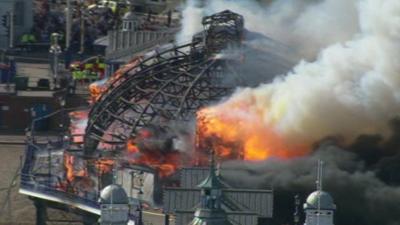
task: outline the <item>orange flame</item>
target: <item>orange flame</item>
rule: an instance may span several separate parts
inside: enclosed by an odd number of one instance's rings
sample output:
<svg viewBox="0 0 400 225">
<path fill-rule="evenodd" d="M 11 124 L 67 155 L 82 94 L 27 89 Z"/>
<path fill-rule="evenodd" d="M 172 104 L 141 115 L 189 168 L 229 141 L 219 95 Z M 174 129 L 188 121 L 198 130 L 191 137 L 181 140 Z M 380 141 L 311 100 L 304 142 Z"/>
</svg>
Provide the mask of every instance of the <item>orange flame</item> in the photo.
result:
<svg viewBox="0 0 400 225">
<path fill-rule="evenodd" d="M 111 172 L 111 171 L 113 168 L 115 161 L 112 159 L 103 159 L 105 158 L 96 160 L 95 164 L 98 171 L 102 174 Z"/>
<path fill-rule="evenodd" d="M 265 160 L 271 157 L 287 158 L 304 155 L 309 152 L 309 145 L 305 144 L 291 144 L 277 133 L 271 126 L 266 126 L 261 119 L 260 112 L 250 112 L 245 105 L 230 105 L 229 110 L 216 107 L 204 108 L 197 113 L 197 132 L 196 141 L 198 151 L 202 151 L 211 149 L 215 150 L 217 155 L 222 159 L 242 159 L 250 161 L 258 161 Z M 200 159 L 200 163 L 204 163 L 204 160 Z"/>
<path fill-rule="evenodd" d="M 64 164 L 66 173 L 66 177 L 68 182 L 71 183 L 75 180 L 76 177 L 82 177 L 87 176 L 87 172 L 85 169 L 81 169 L 77 171 L 75 169 L 75 158 L 73 155 L 65 154 L 64 157 Z"/>
<path fill-rule="evenodd" d="M 180 153 L 176 152 L 171 152 L 163 153 L 155 151 L 150 151 L 140 152 L 139 148 L 136 144 L 134 140 L 130 139 L 127 143 L 127 150 L 129 154 L 137 154 L 135 158 L 129 159 L 130 163 L 149 166 L 157 170 L 160 177 L 167 177 L 175 173 L 176 170 L 181 166 Z"/>
<path fill-rule="evenodd" d="M 139 152 L 139 148 L 136 145 L 134 141 L 135 140 L 129 139 L 127 143 L 127 149 L 129 153 L 137 153 Z"/>
<path fill-rule="evenodd" d="M 92 104 L 98 101 L 101 95 L 106 89 L 107 87 L 105 83 L 101 82 L 94 82 L 95 83 L 91 83 L 89 86 L 90 97 L 91 97 L 89 102 Z"/>
<path fill-rule="evenodd" d="M 73 168 L 74 160 L 73 156 L 65 155 L 64 158 L 65 163 L 64 161 L 64 163 L 66 171 L 66 175 L 67 181 L 72 182 L 74 178 L 74 170 Z"/>
<path fill-rule="evenodd" d="M 103 93 L 117 80 L 126 73 L 136 67 L 140 62 L 142 58 L 143 57 L 140 56 L 133 58 L 130 62 L 119 69 L 111 76 L 106 80 L 103 82 L 95 82 L 89 85 L 89 90 L 91 98 L 90 98 L 89 102 L 92 104 L 98 101 Z"/>
<path fill-rule="evenodd" d="M 69 115 L 71 121 L 69 129 L 70 133 L 72 137 L 72 142 L 75 143 L 82 143 L 83 141 L 83 136 L 84 136 L 88 118 L 88 111 L 84 110 L 80 110 L 82 111 L 78 111 L 70 112 Z"/>
</svg>

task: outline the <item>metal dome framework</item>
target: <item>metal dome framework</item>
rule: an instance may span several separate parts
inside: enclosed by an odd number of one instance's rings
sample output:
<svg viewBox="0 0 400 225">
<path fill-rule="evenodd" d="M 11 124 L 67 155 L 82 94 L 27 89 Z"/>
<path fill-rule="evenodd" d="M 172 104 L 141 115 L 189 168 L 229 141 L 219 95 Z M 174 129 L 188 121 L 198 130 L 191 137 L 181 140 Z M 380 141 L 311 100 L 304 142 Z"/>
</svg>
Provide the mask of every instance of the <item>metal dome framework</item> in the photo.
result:
<svg viewBox="0 0 400 225">
<path fill-rule="evenodd" d="M 242 36 L 243 19 L 240 15 L 227 11 L 219 13 L 224 16 L 205 17 L 205 21 L 213 21 L 206 28 L 205 34 L 215 39 L 212 45 L 198 40 L 186 45 L 171 48 L 162 52 L 154 51 L 152 55 L 148 57 L 114 81 L 102 95 L 90 112 L 85 138 L 85 154 L 92 154 L 97 148 L 100 142 L 117 148 L 125 146 L 129 138 L 133 137 L 140 128 L 153 124 L 163 126 L 172 121 L 187 121 L 194 117 L 195 113 L 198 109 L 218 100 L 232 92 L 232 87 L 223 84 L 225 74 L 234 73 L 232 60 L 236 62 L 232 57 L 221 56 L 220 52 L 227 47 L 226 43 L 240 44 Z M 212 31 L 218 30 L 217 35 Z M 230 22 L 226 19 L 231 18 Z"/>
<path fill-rule="evenodd" d="M 203 18 L 202 23 L 204 27 L 205 33 L 205 38 L 207 49 L 210 51 L 219 51 L 227 47 L 236 47 L 240 45 L 240 41 L 243 37 L 244 29 L 244 20 L 243 16 L 232 12 L 228 10 L 226 10 L 219 13 L 208 16 Z"/>
</svg>

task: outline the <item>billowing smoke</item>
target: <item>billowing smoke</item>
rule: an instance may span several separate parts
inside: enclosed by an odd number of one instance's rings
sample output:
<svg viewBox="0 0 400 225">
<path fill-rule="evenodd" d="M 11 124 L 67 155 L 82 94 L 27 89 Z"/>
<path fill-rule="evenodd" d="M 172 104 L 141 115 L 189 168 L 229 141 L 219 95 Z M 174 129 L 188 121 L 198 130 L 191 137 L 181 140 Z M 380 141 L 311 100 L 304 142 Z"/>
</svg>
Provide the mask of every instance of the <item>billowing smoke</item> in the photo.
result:
<svg viewBox="0 0 400 225">
<path fill-rule="evenodd" d="M 183 11 L 183 27 L 177 38 L 178 42 L 189 41 L 192 35 L 202 30 L 201 21 L 201 17 L 205 14 L 209 15 L 215 13 L 228 9 L 244 16 L 247 29 L 254 32 L 258 32 L 288 46 L 300 56 L 309 59 L 314 59 L 318 52 L 324 47 L 330 44 L 346 41 L 352 38 L 359 30 L 359 24 L 357 10 L 357 5 L 358 1 L 354 0 L 285 0 L 265 1 L 245 0 L 247 1 L 224 0 L 203 1 L 199 0 L 189 0 Z"/>
<path fill-rule="evenodd" d="M 280 0 L 274 1 L 270 4 L 265 6 L 254 1 L 247 1 L 219 0 L 214 2 L 210 7 L 217 11 L 228 8 L 244 16 L 246 23 L 246 28 L 252 31 L 256 31 L 287 45 L 293 49 L 301 56 L 312 60 L 322 48 L 330 44 L 348 40 L 359 30 L 357 14 L 356 10 L 357 6 L 357 1 L 339 0 Z"/>
<path fill-rule="evenodd" d="M 238 162 L 230 162 L 223 164 L 223 176 L 228 182 L 240 187 L 245 186 L 249 188 L 273 188 L 275 193 L 274 210 L 274 216 L 275 224 L 289 224 L 293 221 L 294 201 L 294 195 L 299 194 L 303 203 L 310 193 L 315 190 L 316 170 L 317 161 L 320 159 L 324 160 L 324 170 L 323 189 L 331 194 L 334 199 L 337 209 L 335 217 L 335 224 L 348 225 L 374 225 L 378 224 L 387 225 L 396 225 L 400 224 L 400 207 L 398 207 L 400 200 L 400 188 L 389 186 L 376 177 L 376 173 L 366 167 L 364 161 L 359 158 L 356 154 L 344 150 L 329 144 L 325 144 L 311 156 L 289 160 L 274 159 L 270 159 L 261 163 Z"/>
<path fill-rule="evenodd" d="M 202 18 L 205 16 L 204 7 L 199 0 L 188 0 L 182 12 L 182 30 L 177 34 L 176 41 L 179 44 L 183 44 L 191 41 L 192 36 L 197 33 L 201 31 L 202 31 L 203 27 L 202 26 Z"/>
<path fill-rule="evenodd" d="M 265 162 L 228 162 L 224 166 L 235 170 L 223 174 L 225 178 L 241 187 L 245 185 L 250 188 L 274 188 L 275 194 L 274 211 L 278 224 L 284 224 L 291 221 L 294 194 L 300 193 L 304 202 L 307 195 L 314 189 L 316 159 L 326 160 L 325 175 L 325 189 L 332 194 L 338 206 L 335 224 L 352 225 L 400 225 L 400 188 L 390 185 L 398 185 L 400 180 L 398 173 L 400 163 L 398 122 L 393 124 L 393 119 L 397 119 L 400 108 L 400 65 L 398 61 L 400 55 L 400 1 L 396 0 L 379 1 L 375 0 L 351 1 L 288 1 L 273 2 L 267 9 L 254 7 L 257 3 L 225 1 L 213 1 L 212 5 L 231 9 L 245 16 L 247 29 L 269 35 L 290 46 L 297 43 L 299 52 L 311 58 L 316 57 L 313 62 L 301 61 L 292 71 L 256 88 L 242 88 L 237 90 L 235 94 L 221 104 L 203 110 L 212 127 L 218 126 L 214 133 L 222 139 L 232 138 L 247 145 L 243 137 L 249 141 L 249 131 L 259 135 L 260 145 L 256 145 L 254 149 L 271 153 Z M 334 144 L 324 145 L 309 155 L 288 160 L 273 157 L 274 153 L 281 151 L 282 143 L 293 146 L 306 144 L 310 150 L 313 144 L 329 137 L 338 140 L 343 149 Z M 266 12 L 278 15 L 292 15 L 295 17 L 274 17 Z M 251 22 L 253 18 L 263 18 L 257 23 Z M 285 150 L 300 151 L 289 146 Z M 319 48 L 324 48 L 317 55 L 313 55 Z M 232 134 L 233 128 L 239 128 L 237 133 Z M 287 24 L 281 28 L 275 24 Z M 303 52 L 309 48 L 310 52 Z M 265 126 L 258 130 L 259 126 Z"/>
<path fill-rule="evenodd" d="M 302 144 L 310 144 L 330 136 L 341 136 L 346 143 L 351 143 L 362 134 L 381 134 L 386 137 L 390 134 L 388 122 L 397 116 L 400 109 L 400 75 L 400 64 L 398 63 L 400 42 L 400 2 L 395 0 L 380 1 L 366 0 L 359 2 L 358 8 L 360 32 L 351 40 L 344 43 L 338 43 L 325 48 L 318 56 L 314 62 L 300 62 L 289 74 L 276 78 L 272 83 L 260 85 L 257 89 L 246 88 L 240 89 L 226 102 L 214 107 L 215 116 L 228 115 L 234 119 L 250 126 L 256 121 L 273 130 L 281 136 L 287 143 Z"/>
</svg>

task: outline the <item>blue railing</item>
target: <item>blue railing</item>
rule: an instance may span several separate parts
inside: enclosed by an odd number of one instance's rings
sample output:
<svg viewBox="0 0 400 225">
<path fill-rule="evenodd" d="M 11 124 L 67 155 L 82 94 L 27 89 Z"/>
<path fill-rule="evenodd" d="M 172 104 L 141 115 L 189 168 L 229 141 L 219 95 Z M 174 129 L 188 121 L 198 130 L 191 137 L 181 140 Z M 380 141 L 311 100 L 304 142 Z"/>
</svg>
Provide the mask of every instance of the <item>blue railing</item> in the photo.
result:
<svg viewBox="0 0 400 225">
<path fill-rule="evenodd" d="M 23 166 L 21 171 L 20 182 L 20 187 L 23 189 L 42 194 L 49 196 L 58 198 L 71 200 L 75 203 L 90 207 L 97 209 L 100 209 L 99 203 L 97 202 L 98 192 L 89 193 L 83 192 L 78 192 L 81 194 L 86 194 L 88 197 L 82 197 L 77 194 L 65 191 L 61 187 L 61 183 L 52 181 L 60 178 L 49 173 L 49 176 L 45 178 L 42 176 L 37 176 L 33 171 L 36 161 L 36 154 L 38 151 L 42 151 L 47 148 L 47 144 L 37 144 L 35 134 L 35 123 L 41 120 L 49 118 L 61 113 L 68 113 L 68 112 L 82 109 L 84 108 L 70 108 L 68 109 L 62 109 L 49 114 L 39 118 L 33 119 L 31 126 L 31 132 L 26 141 L 27 145 L 25 151 L 25 157 Z M 62 144 L 62 141 L 58 143 L 53 143 L 58 145 Z M 48 154 L 51 154 L 50 150 Z"/>
<path fill-rule="evenodd" d="M 80 205 L 100 211 L 100 205 L 98 201 L 99 191 L 87 192 L 80 192 L 77 194 L 64 190 L 62 186 L 61 187 L 62 182 L 54 182 L 54 180 L 60 180 L 60 178 L 49 173 L 47 177 L 42 175 L 38 177 L 33 171 L 36 161 L 36 155 L 38 151 L 43 152 L 47 150 L 49 155 L 52 152 L 47 148 L 49 143 L 45 144 L 40 144 L 36 142 L 35 131 L 35 123 L 39 121 L 59 114 L 82 109 L 83 108 L 76 108 L 72 109 L 63 109 L 33 120 L 31 126 L 31 134 L 28 136 L 26 141 L 27 145 L 25 151 L 25 157 L 23 166 L 21 170 L 20 179 L 20 188 L 24 190 L 36 193 L 50 197 L 59 199 L 61 204 L 70 204 L 66 200 L 73 202 L 74 205 Z M 134 208 L 129 214 L 129 219 L 138 223 L 139 218 Z M 65 146 L 62 140 L 53 144 L 59 146 Z M 80 196 L 79 194 L 87 195 L 85 196 Z"/>
<path fill-rule="evenodd" d="M 97 193 L 89 193 L 94 197 L 83 197 L 63 190 L 59 187 L 51 182 L 53 178 L 59 178 L 55 176 L 51 177 L 46 177 L 47 181 L 41 182 L 36 181 L 44 177 L 35 176 L 32 172 L 33 167 L 35 163 L 35 151 L 41 149 L 40 146 L 32 144 L 33 143 L 28 143 L 25 154 L 25 161 L 21 173 L 20 183 L 20 187 L 29 190 L 41 193 L 47 195 L 60 198 L 67 198 L 77 203 L 99 209 L 99 205 L 97 201 Z"/>
<path fill-rule="evenodd" d="M 75 194 L 67 192 L 57 188 L 48 186 L 34 181 L 35 177 L 28 174 L 21 174 L 21 180 L 20 187 L 27 190 L 34 192 L 40 193 L 51 197 L 54 197 L 62 199 L 68 199 L 74 202 L 74 203 L 83 205 L 97 209 L 100 209 L 100 206 L 96 199 L 85 198 Z"/>
</svg>

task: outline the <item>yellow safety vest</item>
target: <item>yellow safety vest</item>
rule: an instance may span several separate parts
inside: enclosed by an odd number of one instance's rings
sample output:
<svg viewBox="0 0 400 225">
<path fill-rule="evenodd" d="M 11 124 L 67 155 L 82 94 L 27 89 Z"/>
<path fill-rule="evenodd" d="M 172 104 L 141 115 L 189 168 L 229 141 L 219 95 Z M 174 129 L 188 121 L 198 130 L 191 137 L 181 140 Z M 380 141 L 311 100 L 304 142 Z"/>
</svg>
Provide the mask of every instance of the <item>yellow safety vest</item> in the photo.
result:
<svg viewBox="0 0 400 225">
<path fill-rule="evenodd" d="M 91 63 L 87 63 L 84 65 L 84 69 L 86 70 L 90 70 L 93 69 L 94 65 Z"/>
<path fill-rule="evenodd" d="M 28 35 L 28 41 L 31 43 L 35 43 L 36 41 L 36 39 L 34 35 L 33 34 L 29 34 L 31 35 Z"/>
<path fill-rule="evenodd" d="M 105 69 L 106 68 L 106 64 L 104 63 L 99 63 L 98 66 L 99 69 Z"/>
<path fill-rule="evenodd" d="M 74 80 L 80 80 L 85 79 L 85 73 L 83 71 L 77 70 L 72 72 L 72 76 Z"/>
<path fill-rule="evenodd" d="M 29 38 L 28 34 L 24 34 L 21 39 L 21 41 L 24 45 L 25 44 L 29 42 Z"/>
</svg>

